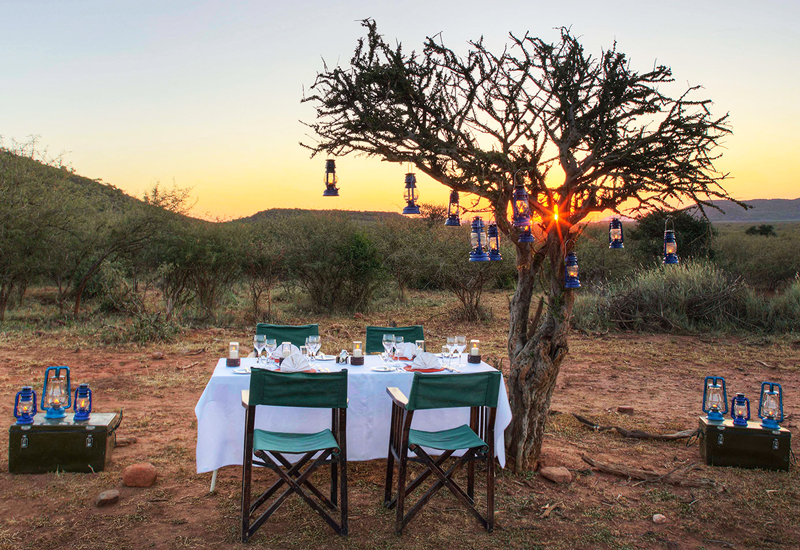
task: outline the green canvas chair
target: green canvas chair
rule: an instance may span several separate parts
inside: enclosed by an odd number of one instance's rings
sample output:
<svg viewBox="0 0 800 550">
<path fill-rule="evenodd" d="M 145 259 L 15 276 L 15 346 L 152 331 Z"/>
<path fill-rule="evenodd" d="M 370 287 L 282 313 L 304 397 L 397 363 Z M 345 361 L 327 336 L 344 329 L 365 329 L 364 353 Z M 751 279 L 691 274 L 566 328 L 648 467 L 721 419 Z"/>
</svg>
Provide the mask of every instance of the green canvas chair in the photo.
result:
<svg viewBox="0 0 800 550">
<path fill-rule="evenodd" d="M 274 338 L 279 346 L 283 342 L 288 341 L 298 347 L 305 345 L 307 337 L 313 335 L 319 335 L 318 324 L 299 325 L 295 326 L 289 325 L 278 325 L 262 323 L 258 323 L 256 327 L 256 335 L 264 334 L 269 338 Z"/>
<path fill-rule="evenodd" d="M 334 373 L 279 373 L 261 369 L 252 369 L 249 391 L 243 391 L 242 400 L 246 406 L 245 437 L 242 481 L 241 541 L 245 543 L 293 492 L 297 494 L 340 535 L 348 535 L 347 464 L 346 441 L 347 369 Z M 258 405 L 284 406 L 318 408 L 330 408 L 332 412 L 331 428 L 312 434 L 276 432 L 254 429 L 256 410 Z M 272 486 L 251 502 L 252 464 L 269 468 L 276 472 L 279 478 Z M 319 466 L 330 464 L 330 499 L 308 480 Z M 285 484 L 286 488 L 259 517 L 254 518 L 255 512 L 278 492 Z M 283 453 L 303 455 L 294 465 L 284 457 Z M 339 512 L 340 517 L 338 523 L 324 508 Z"/>
<path fill-rule="evenodd" d="M 494 427 L 501 375 L 499 371 L 444 376 L 415 373 L 408 398 L 397 388 L 390 387 L 386 389 L 393 402 L 386 476 L 384 505 L 388 508 L 396 508 L 396 522 L 395 529 L 398 534 L 441 487 L 447 487 L 464 507 L 491 533 L 494 526 L 494 490 L 495 478 Z M 471 407 L 470 424 L 440 431 L 429 432 L 410 428 L 415 410 L 449 408 L 453 407 Z M 477 460 L 486 461 L 486 517 L 476 510 L 474 501 L 475 475 L 475 464 Z M 437 480 L 405 514 L 406 498 L 432 475 Z M 406 484 L 409 461 L 422 464 L 426 469 L 410 483 Z M 467 465 L 467 487 L 465 491 L 454 482 L 454 475 L 463 465 Z M 445 471 L 444 466 L 455 450 L 466 450 L 462 457 L 453 457 L 452 465 Z M 398 467 L 398 486 L 396 496 L 393 497 L 393 479 L 395 463 Z M 445 451 L 434 460 L 422 447 Z M 409 456 L 409 449 L 417 456 Z"/>
<path fill-rule="evenodd" d="M 383 334 L 392 334 L 403 337 L 405 342 L 414 342 L 417 340 L 424 340 L 424 333 L 422 324 L 404 327 L 388 327 L 366 326 L 366 338 L 365 351 L 367 354 L 384 352 L 382 341 Z"/>
</svg>

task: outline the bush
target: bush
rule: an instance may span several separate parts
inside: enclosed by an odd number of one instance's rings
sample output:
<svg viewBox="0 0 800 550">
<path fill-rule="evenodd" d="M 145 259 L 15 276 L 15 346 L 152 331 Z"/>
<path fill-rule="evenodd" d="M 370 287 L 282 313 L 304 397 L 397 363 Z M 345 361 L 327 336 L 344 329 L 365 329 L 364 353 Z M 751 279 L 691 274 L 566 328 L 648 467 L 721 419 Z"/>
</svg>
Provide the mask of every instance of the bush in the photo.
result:
<svg viewBox="0 0 800 550">
<path fill-rule="evenodd" d="M 770 323 L 772 330 L 779 332 L 796 331 L 800 330 L 800 276 L 796 276 L 794 282 L 790 285 L 782 292 L 776 295 L 770 302 Z"/>
<path fill-rule="evenodd" d="M 133 342 L 140 344 L 158 343 L 163 342 L 167 343 L 175 341 L 177 337 L 181 332 L 181 328 L 171 320 L 166 320 L 160 312 L 156 313 L 139 312 L 128 322 L 119 327 L 107 325 L 101 333 L 101 339 L 104 343 L 111 344 Z"/>
<path fill-rule="evenodd" d="M 778 237 L 766 239 L 761 236 L 748 235 L 740 229 L 736 231 L 728 231 L 714 239 L 715 260 L 725 271 L 741 275 L 752 287 L 765 290 L 775 290 L 792 281 L 800 270 L 800 241 L 796 232 L 782 230 Z"/>
<path fill-rule="evenodd" d="M 575 325 L 582 327 L 598 327 L 598 320 L 602 317 L 603 299 L 607 300 L 607 321 L 619 328 L 638 330 L 680 330 L 685 331 L 753 329 L 769 329 L 769 310 L 764 300 L 760 298 L 739 278 L 729 275 L 710 262 L 697 260 L 674 266 L 659 265 L 653 268 L 637 271 L 633 276 L 607 287 L 607 292 L 598 298 L 582 298 L 583 303 L 574 309 Z"/>
</svg>

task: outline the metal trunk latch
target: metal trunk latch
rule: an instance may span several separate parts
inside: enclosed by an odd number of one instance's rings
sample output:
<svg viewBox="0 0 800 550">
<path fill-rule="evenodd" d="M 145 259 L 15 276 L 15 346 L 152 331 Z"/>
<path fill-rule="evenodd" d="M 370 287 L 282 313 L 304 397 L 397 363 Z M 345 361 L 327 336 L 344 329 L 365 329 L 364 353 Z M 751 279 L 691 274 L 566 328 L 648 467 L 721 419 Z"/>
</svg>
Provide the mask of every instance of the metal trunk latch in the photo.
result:
<svg viewBox="0 0 800 550">
<path fill-rule="evenodd" d="M 724 438 L 723 434 L 719 434 L 717 440 L 717 444 L 721 446 L 722 445 L 723 445 Z"/>
<path fill-rule="evenodd" d="M 778 439 L 774 439 L 772 445 L 773 450 L 778 450 L 779 448 L 779 441 Z"/>
<path fill-rule="evenodd" d="M 23 435 L 21 438 L 21 448 L 23 448 L 24 449 L 28 447 L 28 439 L 27 435 Z"/>
<path fill-rule="evenodd" d="M 86 446 L 87 448 L 91 448 L 93 445 L 93 439 L 92 435 L 88 435 L 86 439 Z"/>
</svg>

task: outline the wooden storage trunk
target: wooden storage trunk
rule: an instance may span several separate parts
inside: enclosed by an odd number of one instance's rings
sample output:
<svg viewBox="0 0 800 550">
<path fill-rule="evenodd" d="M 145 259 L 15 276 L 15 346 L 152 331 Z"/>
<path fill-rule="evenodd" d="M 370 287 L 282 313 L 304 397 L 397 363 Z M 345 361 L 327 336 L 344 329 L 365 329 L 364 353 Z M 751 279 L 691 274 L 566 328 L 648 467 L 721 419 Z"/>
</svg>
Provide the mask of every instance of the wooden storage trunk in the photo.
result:
<svg viewBox="0 0 800 550">
<path fill-rule="evenodd" d="M 746 468 L 759 468 L 771 470 L 788 470 L 790 465 L 791 433 L 788 429 L 782 427 L 776 431 L 762 428 L 759 420 L 749 421 L 746 427 L 734 426 L 732 419 L 727 418 L 720 424 L 709 423 L 707 417 L 699 417 L 699 443 L 701 456 L 707 465 L 722 466 L 732 466 Z"/>
<path fill-rule="evenodd" d="M 25 425 L 13 424 L 9 429 L 9 473 L 28 474 L 58 471 L 67 472 L 83 472 L 87 473 L 103 471 L 110 461 L 116 439 L 115 432 L 122 420 L 122 411 L 118 413 L 91 413 L 89 421 L 75 422 L 71 413 L 60 419 L 46 420 L 44 412 L 35 415 L 33 424 Z"/>
</svg>

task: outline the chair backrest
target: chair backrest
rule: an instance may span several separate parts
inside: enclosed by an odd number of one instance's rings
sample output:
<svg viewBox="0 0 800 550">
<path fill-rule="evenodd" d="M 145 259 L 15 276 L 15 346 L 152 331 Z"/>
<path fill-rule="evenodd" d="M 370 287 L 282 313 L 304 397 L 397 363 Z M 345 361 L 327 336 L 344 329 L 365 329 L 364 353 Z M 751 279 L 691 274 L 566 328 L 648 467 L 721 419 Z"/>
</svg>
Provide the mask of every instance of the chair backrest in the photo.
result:
<svg viewBox="0 0 800 550">
<path fill-rule="evenodd" d="M 264 405 L 338 409 L 347 408 L 348 376 L 347 368 L 339 372 L 325 373 L 284 373 L 274 372 L 264 369 L 251 369 L 251 373 L 249 397 L 248 405 Z"/>
<path fill-rule="evenodd" d="M 477 373 L 440 375 L 415 373 L 408 399 L 407 410 L 433 409 L 445 408 L 487 406 L 493 408 L 497 406 L 501 374 L 498 370 Z"/>
<path fill-rule="evenodd" d="M 388 327 L 366 326 L 366 334 L 365 353 L 383 352 L 384 350 L 382 343 L 383 334 L 392 334 L 403 337 L 405 342 L 413 342 L 417 340 L 424 340 L 424 333 L 422 324 L 403 327 Z"/>
<path fill-rule="evenodd" d="M 279 345 L 283 342 L 288 341 L 299 347 L 304 345 L 308 336 L 319 334 L 318 324 L 300 325 L 295 326 L 289 325 L 278 325 L 262 323 L 258 323 L 256 327 L 256 335 L 262 334 L 275 339 Z"/>
</svg>

